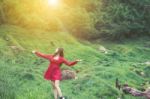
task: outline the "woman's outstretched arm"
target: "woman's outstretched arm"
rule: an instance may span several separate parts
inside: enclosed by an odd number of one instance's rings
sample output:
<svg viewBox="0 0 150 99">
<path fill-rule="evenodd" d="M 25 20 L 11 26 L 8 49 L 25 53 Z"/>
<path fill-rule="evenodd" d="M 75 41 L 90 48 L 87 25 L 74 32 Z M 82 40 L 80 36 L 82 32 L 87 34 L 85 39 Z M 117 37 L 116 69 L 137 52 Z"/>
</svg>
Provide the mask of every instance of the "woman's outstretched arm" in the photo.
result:
<svg viewBox="0 0 150 99">
<path fill-rule="evenodd" d="M 69 61 L 64 58 L 63 59 L 63 63 L 69 66 L 74 66 L 72 65 L 78 64 L 76 63 L 82 60 Z"/>
<path fill-rule="evenodd" d="M 48 59 L 50 58 L 50 55 L 48 54 L 44 54 L 40 52 L 34 51 L 31 52 L 35 54 L 38 56 L 43 58 Z"/>
</svg>

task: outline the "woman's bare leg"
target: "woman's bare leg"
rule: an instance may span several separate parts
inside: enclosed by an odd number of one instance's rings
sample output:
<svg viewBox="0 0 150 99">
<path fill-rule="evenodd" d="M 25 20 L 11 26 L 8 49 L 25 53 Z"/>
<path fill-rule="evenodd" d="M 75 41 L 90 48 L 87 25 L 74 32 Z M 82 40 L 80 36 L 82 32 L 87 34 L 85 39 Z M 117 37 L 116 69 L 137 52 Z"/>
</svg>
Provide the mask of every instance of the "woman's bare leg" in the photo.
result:
<svg viewBox="0 0 150 99">
<path fill-rule="evenodd" d="M 59 97 L 62 97 L 62 93 L 60 88 L 59 85 L 60 81 L 58 80 L 55 81 L 55 86 L 57 90 Z"/>
<path fill-rule="evenodd" d="M 55 82 L 53 81 L 51 81 L 51 83 L 53 90 L 54 95 L 54 99 L 59 99 L 57 98 L 58 94 L 57 90 L 55 86 Z"/>
</svg>

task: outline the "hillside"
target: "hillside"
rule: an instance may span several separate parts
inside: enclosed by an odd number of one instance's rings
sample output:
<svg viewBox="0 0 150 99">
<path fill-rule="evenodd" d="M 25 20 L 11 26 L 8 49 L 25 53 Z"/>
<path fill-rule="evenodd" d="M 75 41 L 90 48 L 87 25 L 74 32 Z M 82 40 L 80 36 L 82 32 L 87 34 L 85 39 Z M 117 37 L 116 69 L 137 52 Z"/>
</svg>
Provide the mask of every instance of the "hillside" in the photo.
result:
<svg viewBox="0 0 150 99">
<path fill-rule="evenodd" d="M 1 25 L 0 28 L 0 69 L 0 98 L 3 99 L 53 99 L 53 95 L 51 89 L 50 82 L 44 80 L 43 76 L 43 72 L 46 70 L 48 63 L 46 60 L 37 57 L 30 52 L 35 49 L 44 53 L 52 53 L 58 47 L 63 47 L 65 50 L 65 57 L 69 60 L 77 59 L 78 58 L 84 60 L 78 64 L 74 67 L 70 68 L 63 65 L 62 69 L 80 70 L 79 71 L 77 80 L 71 80 L 61 82 L 61 87 L 64 94 L 70 99 L 115 99 L 120 96 L 121 96 L 121 92 L 115 88 L 115 79 L 118 78 L 123 83 L 127 83 L 132 86 L 142 90 L 150 85 L 150 75 L 149 73 L 150 69 L 150 65 L 145 63 L 150 61 L 150 42 L 148 37 L 142 37 L 141 39 L 129 40 L 124 41 L 115 43 L 98 40 L 92 42 L 84 41 L 80 42 L 68 33 L 64 32 L 49 32 L 38 29 L 25 29 L 17 26 L 9 25 Z M 108 54 L 102 53 L 99 49 L 100 46 L 105 46 L 108 50 Z M 129 95 L 125 95 L 123 99 L 140 99 L 142 98 L 133 97 Z M 140 73 L 143 72 L 143 75 Z"/>
</svg>

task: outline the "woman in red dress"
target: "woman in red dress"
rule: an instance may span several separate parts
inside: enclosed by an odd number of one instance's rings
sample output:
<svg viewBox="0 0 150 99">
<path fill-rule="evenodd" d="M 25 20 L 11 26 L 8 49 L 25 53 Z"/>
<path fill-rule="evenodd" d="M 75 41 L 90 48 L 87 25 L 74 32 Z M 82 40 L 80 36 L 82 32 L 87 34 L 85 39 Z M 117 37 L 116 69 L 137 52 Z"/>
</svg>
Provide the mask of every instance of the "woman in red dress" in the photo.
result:
<svg viewBox="0 0 150 99">
<path fill-rule="evenodd" d="M 44 77 L 46 80 L 50 80 L 53 88 L 54 96 L 55 99 L 58 99 L 57 95 L 58 96 L 60 97 L 59 99 L 65 99 L 62 95 L 61 89 L 60 89 L 59 85 L 61 78 L 62 74 L 61 76 L 61 71 L 60 67 L 63 63 L 69 66 L 73 66 L 74 65 L 81 60 L 76 60 L 71 62 L 67 61 L 64 57 L 63 48 L 57 48 L 54 54 L 45 54 L 35 51 L 33 51 L 33 53 L 40 57 L 47 59 L 50 63 L 47 70 L 44 75 Z"/>
</svg>

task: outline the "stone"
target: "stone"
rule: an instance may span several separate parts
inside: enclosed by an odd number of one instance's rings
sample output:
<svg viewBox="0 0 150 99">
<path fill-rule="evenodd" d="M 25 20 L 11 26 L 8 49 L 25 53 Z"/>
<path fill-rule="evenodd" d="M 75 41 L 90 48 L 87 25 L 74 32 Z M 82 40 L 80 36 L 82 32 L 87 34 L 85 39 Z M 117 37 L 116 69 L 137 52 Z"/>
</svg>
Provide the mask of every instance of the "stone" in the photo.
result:
<svg viewBox="0 0 150 99">
<path fill-rule="evenodd" d="M 62 73 L 62 80 L 77 79 L 76 72 L 71 70 L 63 70 Z"/>
<path fill-rule="evenodd" d="M 99 48 L 99 52 L 100 51 L 103 53 L 107 54 L 108 52 L 108 51 L 104 46 L 100 46 Z"/>
</svg>

